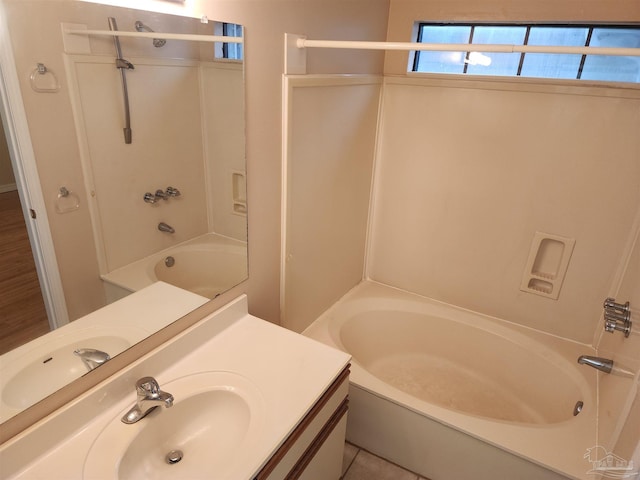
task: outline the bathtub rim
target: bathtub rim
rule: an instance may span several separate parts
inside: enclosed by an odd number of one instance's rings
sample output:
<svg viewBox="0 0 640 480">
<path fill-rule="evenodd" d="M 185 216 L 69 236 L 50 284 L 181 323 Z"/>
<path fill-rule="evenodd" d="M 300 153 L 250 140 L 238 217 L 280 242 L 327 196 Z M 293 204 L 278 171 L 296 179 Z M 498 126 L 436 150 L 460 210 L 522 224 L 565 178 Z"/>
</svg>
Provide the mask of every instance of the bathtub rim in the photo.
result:
<svg viewBox="0 0 640 480">
<path fill-rule="evenodd" d="M 211 250 L 225 251 L 243 256 L 248 267 L 247 252 L 247 242 L 235 239 L 211 232 L 210 232 L 169 247 L 107 273 L 99 275 L 102 281 L 130 292 L 135 292 L 152 284 L 159 281 L 156 276 L 154 271 L 156 264 L 168 255 L 196 247 Z M 229 289 L 238 283 L 226 287 Z"/>
<path fill-rule="evenodd" d="M 578 369 L 576 364 L 575 370 L 588 387 L 589 398 L 583 399 L 585 406 L 579 415 L 566 421 L 542 425 L 509 423 L 478 417 L 437 406 L 413 396 L 387 384 L 367 371 L 357 360 L 353 357 L 350 382 L 362 390 L 412 412 L 470 436 L 557 473 L 575 478 L 593 478 L 586 476 L 589 466 L 583 458 L 585 450 L 597 444 L 596 420 L 597 416 L 597 372 Z M 430 307 L 435 305 L 471 315 L 478 315 L 494 323 L 541 341 L 546 341 L 559 347 L 565 360 L 570 364 L 577 359 L 577 354 L 595 354 L 593 347 L 499 319 L 431 299 L 370 280 L 363 280 L 328 309 L 301 334 L 344 351 L 344 345 L 337 345 L 328 326 L 330 322 L 344 323 L 347 319 L 336 320 L 335 316 L 346 303 L 351 308 L 381 295 L 402 298 L 425 303 Z M 553 448 L 556 444 L 562 448 L 562 452 Z M 549 438 L 556 438 L 552 445 Z M 535 454 L 529 450 L 536 448 Z"/>
<path fill-rule="evenodd" d="M 400 312 L 412 315 L 431 317 L 431 320 L 443 320 L 480 331 L 482 335 L 494 336 L 501 342 L 505 342 L 516 348 L 524 349 L 536 358 L 532 360 L 548 369 L 559 370 L 561 375 L 572 382 L 577 392 L 577 398 L 569 401 L 572 405 L 579 400 L 584 402 L 591 401 L 591 394 L 593 390 L 584 374 L 592 373 L 577 365 L 576 359 L 568 358 L 535 339 L 508 326 L 485 319 L 480 314 L 470 314 L 467 319 L 448 318 L 443 314 L 436 314 L 428 312 L 421 312 L 414 308 L 410 310 L 402 308 Z M 345 316 L 338 319 L 332 318 L 328 326 L 329 332 L 334 346 L 341 350 L 351 354 L 355 362 L 369 375 L 387 385 L 387 383 L 371 372 L 361 361 L 362 357 L 357 350 L 348 348 L 345 344 L 342 329 L 354 320 L 367 322 L 359 316 L 365 315 L 369 312 L 390 312 L 400 310 L 392 305 L 387 305 L 385 300 L 385 308 L 371 308 L 359 311 L 349 317 Z M 478 418 L 485 418 L 492 422 L 512 424 L 523 426 L 543 426 L 559 424 L 575 420 L 575 416 L 567 416 L 561 420 L 537 423 L 533 422 L 523 422 L 498 419 L 442 406 L 442 408 Z M 395 387 L 390 387 L 414 397 L 409 393 Z M 394 300 L 394 304 L 402 303 L 402 300 Z M 474 368 L 469 363 L 461 366 Z M 425 402 L 438 406 L 436 402 Z M 455 310 L 454 315 L 461 313 Z M 364 302 L 370 301 L 366 298 Z M 426 307 L 431 308 L 432 304 Z"/>
</svg>

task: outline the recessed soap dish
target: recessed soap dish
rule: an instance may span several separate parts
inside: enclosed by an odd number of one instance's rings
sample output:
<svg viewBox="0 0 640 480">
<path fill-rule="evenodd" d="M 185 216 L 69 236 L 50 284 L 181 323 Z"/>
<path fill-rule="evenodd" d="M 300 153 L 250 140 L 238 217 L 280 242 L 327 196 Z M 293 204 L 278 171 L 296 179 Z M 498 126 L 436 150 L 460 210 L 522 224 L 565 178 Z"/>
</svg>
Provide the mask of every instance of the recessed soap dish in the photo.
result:
<svg viewBox="0 0 640 480">
<path fill-rule="evenodd" d="M 520 290 L 531 293 L 555 299 L 559 297 L 560 289 L 564 279 L 575 243 L 575 239 L 541 232 L 536 232 L 533 239 L 524 274 L 522 280 Z"/>
</svg>

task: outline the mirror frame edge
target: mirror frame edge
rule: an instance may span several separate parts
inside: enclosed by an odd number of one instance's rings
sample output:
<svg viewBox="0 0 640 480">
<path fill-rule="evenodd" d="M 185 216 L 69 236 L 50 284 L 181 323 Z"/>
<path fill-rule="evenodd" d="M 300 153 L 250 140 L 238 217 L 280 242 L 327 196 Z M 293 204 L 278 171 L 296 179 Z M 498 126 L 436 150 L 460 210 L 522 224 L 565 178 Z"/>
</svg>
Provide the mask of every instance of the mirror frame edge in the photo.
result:
<svg viewBox="0 0 640 480">
<path fill-rule="evenodd" d="M 137 360 L 168 342 L 178 334 L 186 330 L 212 314 L 239 296 L 248 292 L 248 278 L 241 283 L 201 306 L 133 346 L 98 368 L 93 370 L 70 384 L 63 387 L 56 392 L 5 421 L 0 430 L 0 445 L 4 444 L 71 402 L 124 369 Z"/>
<path fill-rule="evenodd" d="M 247 270 L 247 275 L 242 282 L 180 318 L 126 350 L 101 367 L 88 373 L 20 412 L 0 424 L 0 447 L 18 436 L 23 432 L 57 411 L 124 369 L 150 352 L 166 343 L 178 334 L 209 316 L 239 296 L 247 293 L 249 276 Z M 15 67 L 11 43 L 5 41 L 0 48 L 0 75 L 4 77 L 15 74 L 17 80 L 17 72 L 7 71 L 8 67 Z M 0 0 L 0 27 L 6 24 L 6 18 L 4 0 Z M 10 39 L 8 29 L 2 29 L 0 37 Z M 10 62 L 5 57 L 5 47 L 11 54 Z M 157 13 L 182 14 L 174 12 L 157 11 Z M 245 91 L 244 107 L 246 119 L 246 93 Z M 29 200 L 31 205 L 37 206 L 37 201 Z M 17 148 L 21 148 L 23 142 L 17 141 Z M 63 310 L 66 315 L 66 306 L 63 302 Z M 27 136 L 30 146 L 30 136 Z"/>
</svg>

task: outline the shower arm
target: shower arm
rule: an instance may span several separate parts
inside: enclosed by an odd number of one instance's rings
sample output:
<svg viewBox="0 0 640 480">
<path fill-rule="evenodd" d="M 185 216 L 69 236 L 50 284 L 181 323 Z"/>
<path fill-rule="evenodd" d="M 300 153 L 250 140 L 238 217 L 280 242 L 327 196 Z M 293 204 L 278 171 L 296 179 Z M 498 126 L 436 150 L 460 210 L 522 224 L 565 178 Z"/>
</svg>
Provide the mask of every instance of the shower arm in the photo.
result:
<svg viewBox="0 0 640 480">
<path fill-rule="evenodd" d="M 125 127 L 123 128 L 125 144 L 132 144 L 132 135 L 130 123 L 130 113 L 127 82 L 125 70 L 134 68 L 131 63 L 122 58 L 121 48 L 118 36 L 114 36 L 114 43 L 116 51 L 116 67 L 120 70 L 123 92 L 125 123 Z M 118 30 L 116 21 L 114 17 L 108 17 L 109 27 L 111 31 L 116 31 Z"/>
</svg>

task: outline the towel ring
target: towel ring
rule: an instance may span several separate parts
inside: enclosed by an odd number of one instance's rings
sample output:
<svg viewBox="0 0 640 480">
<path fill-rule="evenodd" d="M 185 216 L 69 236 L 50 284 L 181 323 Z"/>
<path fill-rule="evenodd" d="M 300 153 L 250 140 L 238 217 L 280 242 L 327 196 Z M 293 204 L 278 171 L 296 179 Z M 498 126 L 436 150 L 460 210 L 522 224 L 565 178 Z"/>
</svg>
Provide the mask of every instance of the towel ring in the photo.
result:
<svg viewBox="0 0 640 480">
<path fill-rule="evenodd" d="M 41 93 L 55 93 L 60 89 L 60 85 L 55 74 L 42 63 L 38 63 L 35 69 L 31 72 L 30 79 L 31 88 L 36 92 Z"/>
<path fill-rule="evenodd" d="M 66 188 L 65 186 L 60 187 L 55 206 L 56 212 L 60 214 L 68 213 L 74 211 L 78 209 L 80 205 L 80 201 L 78 196 L 74 193 Z"/>
</svg>

